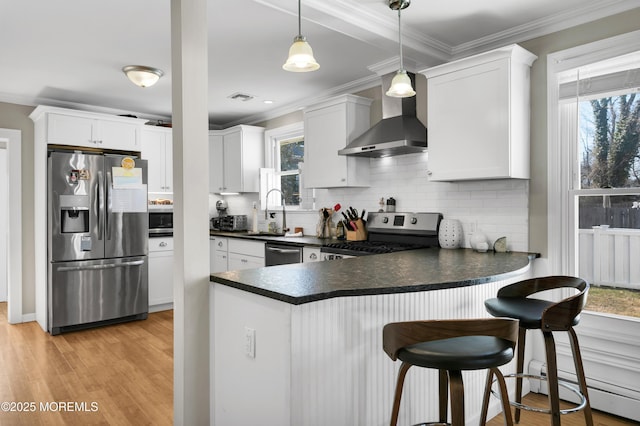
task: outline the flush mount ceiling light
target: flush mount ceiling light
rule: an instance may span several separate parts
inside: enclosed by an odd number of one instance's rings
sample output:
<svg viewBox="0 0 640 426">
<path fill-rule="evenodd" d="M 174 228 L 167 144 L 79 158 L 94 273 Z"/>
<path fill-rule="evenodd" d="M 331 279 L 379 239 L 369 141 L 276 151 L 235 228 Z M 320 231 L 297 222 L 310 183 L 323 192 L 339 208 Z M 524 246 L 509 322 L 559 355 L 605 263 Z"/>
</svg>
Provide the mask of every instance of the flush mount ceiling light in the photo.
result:
<svg viewBox="0 0 640 426">
<path fill-rule="evenodd" d="M 144 88 L 149 87 L 155 84 L 160 78 L 164 73 L 160 69 L 145 66 L 135 65 L 130 65 L 122 68 L 122 71 L 126 74 L 130 81 L 139 86 Z"/>
<path fill-rule="evenodd" d="M 283 66 L 284 70 L 292 72 L 305 72 L 314 71 L 320 68 L 320 65 L 315 60 L 311 46 L 307 43 L 306 39 L 301 32 L 301 0 L 298 0 L 298 34 L 294 39 L 294 41 L 289 50 L 289 54 L 288 58 Z"/>
<path fill-rule="evenodd" d="M 416 93 L 412 86 L 410 78 L 404 68 L 403 63 L 402 41 L 401 18 L 401 10 L 407 8 L 410 4 L 410 0 L 389 0 L 389 7 L 393 10 L 398 10 L 398 16 L 399 39 L 400 53 L 400 68 L 394 77 L 393 77 L 391 85 L 389 89 L 386 93 L 387 96 L 401 98 L 414 96 Z"/>
</svg>

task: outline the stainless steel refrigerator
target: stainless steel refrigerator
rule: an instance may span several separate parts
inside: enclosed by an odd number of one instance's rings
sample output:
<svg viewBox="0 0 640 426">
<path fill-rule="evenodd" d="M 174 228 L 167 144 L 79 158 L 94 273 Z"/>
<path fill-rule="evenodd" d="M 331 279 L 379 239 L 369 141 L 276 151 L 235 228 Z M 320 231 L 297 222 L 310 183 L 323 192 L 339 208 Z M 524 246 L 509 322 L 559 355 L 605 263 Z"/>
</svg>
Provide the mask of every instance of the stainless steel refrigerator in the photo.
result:
<svg viewBox="0 0 640 426">
<path fill-rule="evenodd" d="M 49 150 L 48 157 L 48 330 L 53 335 L 76 329 L 135 319 L 146 319 L 148 312 L 148 257 L 147 162 L 132 155 L 60 150 Z"/>
</svg>

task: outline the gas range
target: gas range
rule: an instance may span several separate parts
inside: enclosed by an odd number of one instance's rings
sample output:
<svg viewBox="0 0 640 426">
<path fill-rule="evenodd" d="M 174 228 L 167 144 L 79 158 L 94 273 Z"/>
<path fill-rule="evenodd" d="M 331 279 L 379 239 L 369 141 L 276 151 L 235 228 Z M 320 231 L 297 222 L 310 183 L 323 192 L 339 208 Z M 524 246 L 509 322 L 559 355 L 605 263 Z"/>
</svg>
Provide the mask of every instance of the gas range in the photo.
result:
<svg viewBox="0 0 640 426">
<path fill-rule="evenodd" d="M 321 248 L 322 260 L 329 260 L 376 254 L 387 253 L 431 247 L 439 247 L 438 238 L 438 230 L 443 215 L 439 213 L 403 213 L 399 212 L 389 213 L 368 213 L 367 222 L 368 239 L 364 241 L 348 241 L 344 240 L 327 244 Z"/>
</svg>

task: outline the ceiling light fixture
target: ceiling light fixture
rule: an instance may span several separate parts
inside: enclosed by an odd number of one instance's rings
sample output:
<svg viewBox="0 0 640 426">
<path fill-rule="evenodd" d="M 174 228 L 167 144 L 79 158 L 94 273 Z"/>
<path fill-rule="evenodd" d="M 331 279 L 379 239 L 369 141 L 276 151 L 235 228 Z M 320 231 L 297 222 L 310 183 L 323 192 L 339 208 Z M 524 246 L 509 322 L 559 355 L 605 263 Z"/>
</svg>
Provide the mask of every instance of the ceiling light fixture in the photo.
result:
<svg viewBox="0 0 640 426">
<path fill-rule="evenodd" d="M 284 70 L 292 72 L 305 72 L 314 71 L 320 68 L 320 65 L 315 60 L 311 46 L 307 43 L 306 39 L 301 32 L 301 0 L 298 0 L 298 34 L 294 39 L 294 41 L 289 50 L 289 55 L 283 67 Z"/>
<path fill-rule="evenodd" d="M 398 16 L 399 39 L 400 53 L 400 68 L 394 77 L 393 77 L 391 85 L 389 89 L 386 93 L 387 96 L 401 98 L 414 96 L 416 93 L 412 86 L 411 80 L 403 66 L 402 36 L 401 23 L 401 10 L 407 8 L 410 4 L 410 0 L 389 0 L 389 7 L 393 10 L 398 10 Z"/>
<path fill-rule="evenodd" d="M 159 69 L 145 66 L 135 65 L 130 65 L 122 68 L 122 71 L 126 74 L 130 81 L 138 86 L 143 88 L 152 86 L 162 77 L 164 73 Z"/>
</svg>

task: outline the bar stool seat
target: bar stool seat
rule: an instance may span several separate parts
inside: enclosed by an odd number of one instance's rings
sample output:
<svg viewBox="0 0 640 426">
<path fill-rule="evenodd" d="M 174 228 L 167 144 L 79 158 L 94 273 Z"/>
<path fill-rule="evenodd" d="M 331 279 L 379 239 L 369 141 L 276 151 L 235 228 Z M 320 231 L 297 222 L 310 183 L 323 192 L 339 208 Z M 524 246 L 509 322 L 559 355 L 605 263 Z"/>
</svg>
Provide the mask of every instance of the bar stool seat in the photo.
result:
<svg viewBox="0 0 640 426">
<path fill-rule="evenodd" d="M 485 301 L 486 310 L 495 317 L 509 317 L 519 320 L 519 329 L 517 363 L 517 373 L 511 376 L 516 377 L 516 400 L 511 404 L 515 406 L 515 422 L 520 422 L 520 408 L 531 409 L 522 403 L 522 379 L 526 377 L 547 380 L 549 388 L 549 410 L 534 409 L 532 410 L 551 414 L 551 424 L 557 426 L 561 424 L 560 415 L 575 410 L 560 410 L 558 385 L 567 387 L 583 399 L 578 407 L 584 411 L 586 425 L 592 426 L 593 422 L 582 361 L 577 336 L 573 327 L 579 323 L 581 311 L 586 303 L 589 286 L 586 281 L 576 277 L 564 276 L 550 276 L 527 280 L 505 286 L 498 291 L 497 297 Z M 542 330 L 545 345 L 547 369 L 547 377 L 524 374 L 524 351 L 526 339 L 526 330 Z M 574 363 L 579 389 L 572 387 L 565 382 L 558 379 L 555 343 L 553 336 L 553 331 L 566 331 L 569 335 Z M 530 297 L 535 294 L 544 291 L 571 287 L 578 293 L 557 302 Z"/>
<path fill-rule="evenodd" d="M 464 392 L 461 371 L 487 369 L 487 386 L 491 386 L 495 375 L 500 386 L 503 408 L 507 425 L 513 425 L 504 378 L 498 367 L 513 360 L 518 331 L 518 321 L 511 319 L 490 319 L 412 321 L 386 324 L 383 330 L 383 348 L 392 360 L 398 359 L 402 361 L 396 385 L 396 391 L 390 425 L 395 426 L 397 422 L 404 379 L 409 368 L 415 366 L 439 370 L 439 422 L 430 424 L 446 424 L 448 404 L 447 387 L 451 394 L 451 425 L 464 426 Z M 482 414 L 483 424 L 486 419 L 486 408 Z M 485 399 L 489 398 L 485 391 Z"/>
</svg>

